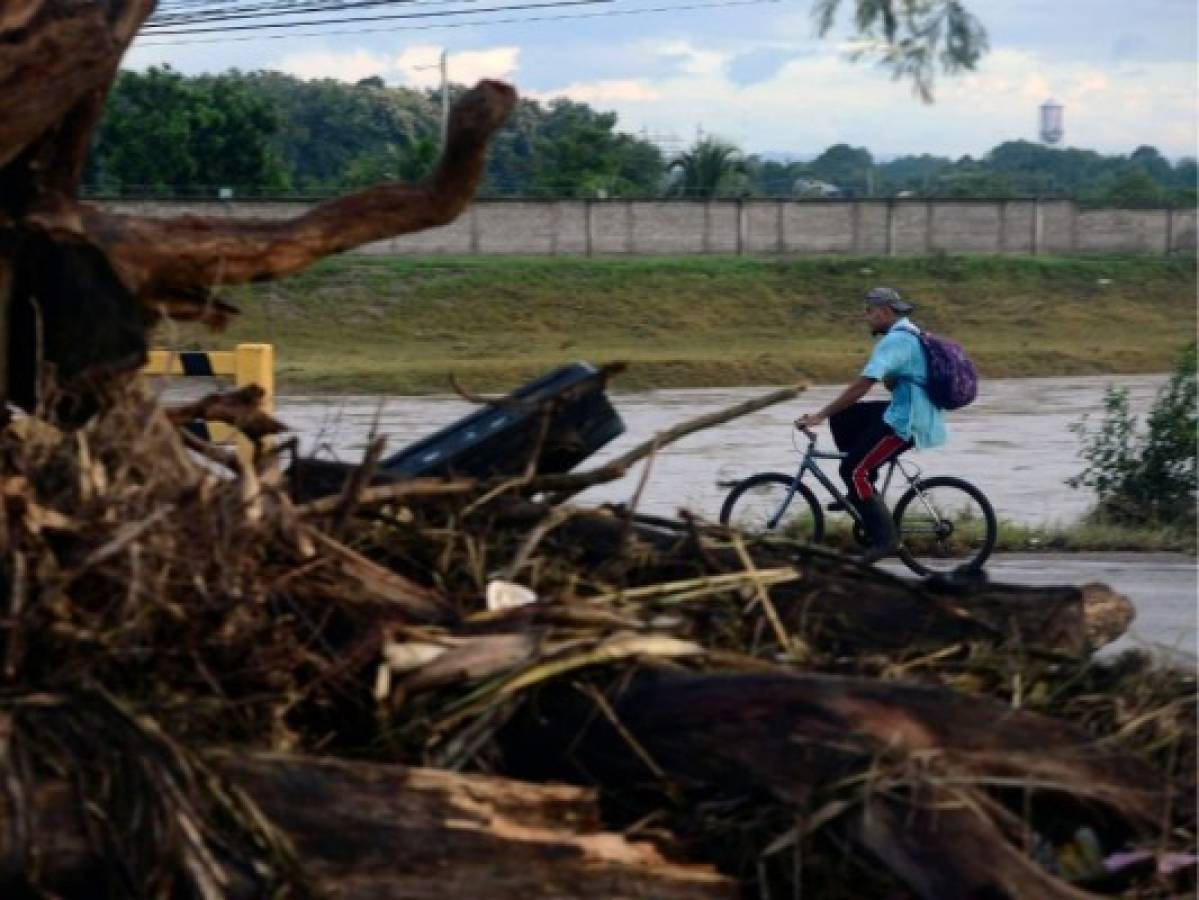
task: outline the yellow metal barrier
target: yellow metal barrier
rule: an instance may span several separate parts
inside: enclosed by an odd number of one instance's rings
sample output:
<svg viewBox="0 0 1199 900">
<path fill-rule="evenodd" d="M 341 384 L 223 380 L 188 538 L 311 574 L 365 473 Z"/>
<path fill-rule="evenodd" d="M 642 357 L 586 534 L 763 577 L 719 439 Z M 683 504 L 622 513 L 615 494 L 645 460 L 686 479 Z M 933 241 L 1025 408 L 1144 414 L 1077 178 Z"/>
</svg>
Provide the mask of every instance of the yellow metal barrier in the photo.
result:
<svg viewBox="0 0 1199 900">
<path fill-rule="evenodd" d="M 264 392 L 261 408 L 268 413 L 273 412 L 275 395 L 274 374 L 274 345 L 258 343 L 239 344 L 233 351 L 181 351 L 158 349 L 149 351 L 149 361 L 143 372 L 149 376 L 210 377 L 232 378 L 238 388 L 256 383 Z M 205 440 L 221 443 L 236 442 L 239 456 L 246 463 L 252 459 L 253 445 L 233 428 L 222 423 L 195 422 L 188 426 L 188 430 Z"/>
</svg>

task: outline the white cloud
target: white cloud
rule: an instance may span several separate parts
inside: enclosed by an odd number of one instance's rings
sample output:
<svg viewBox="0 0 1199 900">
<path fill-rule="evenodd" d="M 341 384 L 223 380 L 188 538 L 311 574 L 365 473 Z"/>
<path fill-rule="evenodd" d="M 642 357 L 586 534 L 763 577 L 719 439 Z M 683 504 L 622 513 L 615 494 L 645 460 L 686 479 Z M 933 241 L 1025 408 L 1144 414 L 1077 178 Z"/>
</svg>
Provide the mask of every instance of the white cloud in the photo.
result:
<svg viewBox="0 0 1199 900">
<path fill-rule="evenodd" d="M 440 85 L 439 60 L 443 47 L 436 45 L 414 45 L 397 55 L 390 55 L 359 48 L 341 51 L 314 51 L 288 55 L 275 64 L 278 69 L 305 79 L 328 78 L 351 82 L 372 76 L 379 76 L 390 82 L 418 88 L 434 87 Z M 448 76 L 452 82 L 470 85 L 483 78 L 512 79 L 519 67 L 520 47 L 502 46 L 493 48 L 449 53 L 447 61 Z"/>
<path fill-rule="evenodd" d="M 662 100 L 662 92 L 641 80 L 626 79 L 624 80 L 604 80 L 593 82 L 577 82 L 551 91 L 541 92 L 525 92 L 532 99 L 546 100 L 566 98 L 579 102 L 602 106 L 623 103 L 644 103 Z"/>
<path fill-rule="evenodd" d="M 1126 0 L 1064 0 L 1047 8 L 1042 0 L 1016 0 L 995 4 L 974 3 L 991 34 L 992 51 L 983 57 L 978 71 L 954 78 L 938 78 L 934 105 L 920 104 L 906 83 L 898 83 L 867 61 L 851 62 L 838 43 L 854 35 L 849 16 L 824 40 L 815 39 L 809 4 L 713 11 L 692 17 L 666 16 L 573 22 L 505 25 L 448 33 L 424 32 L 416 46 L 394 33 L 289 38 L 285 41 L 231 41 L 197 46 L 137 46 L 126 63 L 137 67 L 165 61 L 186 72 L 279 67 L 303 77 L 332 77 L 351 81 L 378 74 L 391 83 L 423 88 L 437 85 L 440 43 L 450 48 L 450 79 L 466 85 L 484 76 L 507 77 L 532 98 L 565 96 L 619 113 L 621 129 L 691 137 L 699 125 L 752 151 L 814 153 L 837 141 L 866 146 L 878 154 L 928 152 L 951 156 L 982 153 L 1003 140 L 1036 138 L 1037 107 L 1051 95 L 1065 104 L 1066 144 L 1115 153 L 1151 143 L 1170 156 L 1196 153 L 1195 0 L 1142 0 L 1132 28 Z M 776 54 L 758 78 L 737 78 L 737 59 L 766 47 Z"/>
<path fill-rule="evenodd" d="M 722 52 L 711 49 L 701 48 L 686 40 L 673 40 L 658 45 L 651 51 L 661 58 L 675 59 L 681 72 L 688 75 L 700 77 L 721 73 L 734 54 L 726 51 Z"/>
<path fill-rule="evenodd" d="M 344 51 L 316 51 L 286 56 L 276 64 L 279 70 L 305 79 L 328 78 L 350 82 L 373 76 L 386 76 L 393 67 L 387 56 L 361 49 Z"/>
<path fill-rule="evenodd" d="M 1136 71 L 1079 62 L 1061 63 L 1027 51 L 1003 49 L 986 56 L 978 71 L 937 81 L 935 104 L 925 105 L 914 98 L 908 83 L 892 81 L 889 74 L 869 65 L 849 63 L 833 46 L 790 59 L 769 79 L 740 87 L 731 80 L 723 63 L 731 54 L 686 42 L 646 44 L 641 51 L 652 58 L 680 56 L 685 63 L 663 78 L 572 83 L 559 89 L 538 92 L 537 97 L 568 96 L 617 111 L 622 129 L 691 136 L 698 125 L 750 150 L 816 152 L 838 141 L 865 146 L 879 154 L 932 153 L 946 155 L 979 154 L 1006 140 L 1036 139 L 1037 107 L 1052 95 L 1065 105 L 1066 144 L 1125 154 L 1141 144 L 1153 144 L 1172 156 L 1194 152 L 1196 91 L 1191 67 L 1177 62 L 1139 63 Z"/>
</svg>

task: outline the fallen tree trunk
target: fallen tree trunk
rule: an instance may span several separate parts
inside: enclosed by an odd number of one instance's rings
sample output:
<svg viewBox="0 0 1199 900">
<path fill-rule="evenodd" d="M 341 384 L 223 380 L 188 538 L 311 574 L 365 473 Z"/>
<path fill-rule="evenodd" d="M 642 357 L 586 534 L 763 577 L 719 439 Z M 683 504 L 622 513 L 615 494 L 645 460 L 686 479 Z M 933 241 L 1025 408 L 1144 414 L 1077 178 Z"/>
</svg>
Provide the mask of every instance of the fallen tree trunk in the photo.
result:
<svg viewBox="0 0 1199 900">
<path fill-rule="evenodd" d="M 545 896 L 568 898 L 727 898 L 735 896 L 732 883 L 707 866 L 670 861 L 658 847 L 602 829 L 594 792 L 579 787 L 534 785 L 498 778 L 433 770 L 268 754 L 238 755 L 219 753 L 211 758 L 214 768 L 251 799 L 293 844 L 313 895 L 338 900 L 443 900 L 447 897 L 527 898 Z M 43 783 L 36 789 L 34 845 L 40 849 L 41 884 L 65 897 L 90 898 L 100 894 L 105 863 L 85 837 L 74 795 L 65 783 Z M 0 830 L 0 888 L 8 897 L 28 876 L 15 840 L 15 823 L 9 819 Z M 265 886 L 250 871 L 226 865 L 223 895 L 234 900 L 262 897 Z"/>
<path fill-rule="evenodd" d="M 760 797 L 758 811 L 772 804 L 790 812 L 790 821 L 842 820 L 841 834 L 878 858 L 921 897 L 1064 898 L 1086 896 L 1043 869 L 1019 843 L 1033 834 L 1063 837 L 1085 826 L 1099 833 L 1110 853 L 1134 834 L 1153 834 L 1172 803 L 1163 777 L 1141 760 L 1062 721 L 936 687 L 819 675 L 681 675 L 660 669 L 617 684 L 603 703 L 594 692 L 560 685 L 540 692 L 531 714 L 516 716 L 502 737 L 510 770 L 526 778 L 544 774 L 551 759 L 553 775 L 598 785 L 617 802 L 637 806 L 636 796 L 686 796 L 687 816 L 715 798 Z M 724 858 L 723 867 L 735 871 L 740 862 Z M 683 817 L 678 828 L 695 827 Z"/>
<path fill-rule="evenodd" d="M 601 578 L 633 586 L 794 565 L 799 577 L 770 587 L 768 594 L 787 633 L 833 652 L 908 649 L 975 641 L 1079 655 L 1118 638 L 1134 618 L 1131 601 L 1103 586 L 1032 586 L 993 584 L 986 580 L 902 579 L 817 548 L 746 543 L 737 547 L 738 537 L 721 529 L 673 530 L 630 522 L 619 515 L 584 512 L 564 522 L 541 543 L 542 554 L 559 553 Z M 761 621 L 760 614 L 742 618 L 739 629 Z M 747 578 L 745 588 L 752 598 L 753 578 Z"/>
</svg>

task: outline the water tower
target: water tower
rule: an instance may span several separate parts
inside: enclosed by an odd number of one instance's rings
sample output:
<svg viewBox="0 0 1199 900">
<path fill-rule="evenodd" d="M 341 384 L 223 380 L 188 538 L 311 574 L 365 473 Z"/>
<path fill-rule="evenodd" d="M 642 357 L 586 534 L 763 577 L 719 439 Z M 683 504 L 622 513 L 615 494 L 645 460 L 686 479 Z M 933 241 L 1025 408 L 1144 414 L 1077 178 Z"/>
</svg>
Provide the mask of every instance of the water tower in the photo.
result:
<svg viewBox="0 0 1199 900">
<path fill-rule="evenodd" d="M 1047 144 L 1055 144 L 1060 141 L 1064 134 L 1063 119 L 1064 106 L 1057 99 L 1050 98 L 1040 106 L 1040 139 Z"/>
</svg>

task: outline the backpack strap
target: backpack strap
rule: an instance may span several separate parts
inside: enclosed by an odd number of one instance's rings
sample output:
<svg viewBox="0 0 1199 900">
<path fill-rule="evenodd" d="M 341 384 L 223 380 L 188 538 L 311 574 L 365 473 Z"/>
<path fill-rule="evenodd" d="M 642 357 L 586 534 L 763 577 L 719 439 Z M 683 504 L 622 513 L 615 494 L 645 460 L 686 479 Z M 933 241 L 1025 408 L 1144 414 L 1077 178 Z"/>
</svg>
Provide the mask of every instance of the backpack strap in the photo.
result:
<svg viewBox="0 0 1199 900">
<path fill-rule="evenodd" d="M 928 353 L 922 338 L 926 333 L 915 326 L 910 324 L 907 326 L 893 325 L 893 330 L 897 329 L 913 336 L 917 341 L 926 363 L 926 370 L 928 367 Z M 927 391 L 928 383 L 927 378 L 923 380 L 917 378 L 905 376 L 902 380 L 906 380 L 915 385 L 919 386 Z"/>
</svg>

